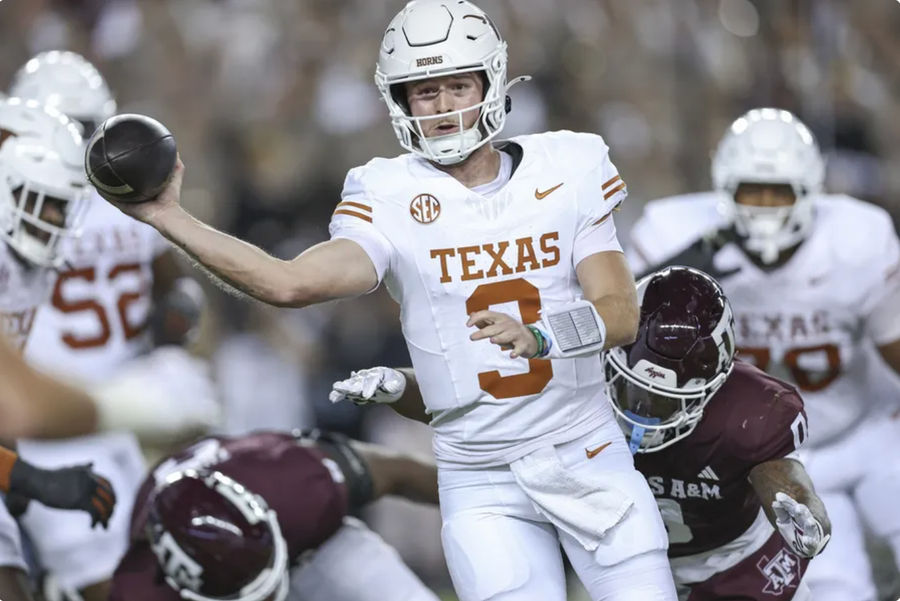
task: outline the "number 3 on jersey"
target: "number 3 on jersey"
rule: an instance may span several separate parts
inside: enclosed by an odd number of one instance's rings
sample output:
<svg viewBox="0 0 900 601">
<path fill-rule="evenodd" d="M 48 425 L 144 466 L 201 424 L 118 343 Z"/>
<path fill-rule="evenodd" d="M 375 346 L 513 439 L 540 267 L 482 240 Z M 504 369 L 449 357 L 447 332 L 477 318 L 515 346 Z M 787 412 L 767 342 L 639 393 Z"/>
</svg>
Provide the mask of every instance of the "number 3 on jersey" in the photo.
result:
<svg viewBox="0 0 900 601">
<path fill-rule="evenodd" d="M 541 298 L 538 288 L 521 277 L 513 280 L 483 284 L 477 287 L 467 300 L 466 309 L 468 314 L 488 309 L 493 305 L 511 302 L 517 302 L 523 324 L 536 323 L 540 319 Z M 498 399 L 526 396 L 541 393 L 552 378 L 553 372 L 551 361 L 542 359 L 528 359 L 529 370 L 525 373 L 509 376 L 503 376 L 496 370 L 478 373 L 478 378 L 481 389 Z"/>
</svg>

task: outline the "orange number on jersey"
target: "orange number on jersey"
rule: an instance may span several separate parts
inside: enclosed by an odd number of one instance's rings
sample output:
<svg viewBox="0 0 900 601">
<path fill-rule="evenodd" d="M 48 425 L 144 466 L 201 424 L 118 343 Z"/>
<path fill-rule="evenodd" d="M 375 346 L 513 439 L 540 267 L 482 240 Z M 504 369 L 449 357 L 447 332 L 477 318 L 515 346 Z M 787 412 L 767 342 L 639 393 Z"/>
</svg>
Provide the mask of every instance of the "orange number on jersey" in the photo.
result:
<svg viewBox="0 0 900 601">
<path fill-rule="evenodd" d="M 841 362 L 839 348 L 832 343 L 807 347 L 798 347 L 787 350 L 784 355 L 783 360 L 798 388 L 807 391 L 817 391 L 822 390 L 831 384 L 841 373 Z M 770 360 L 770 352 L 768 348 L 762 347 L 739 347 L 738 352 L 753 358 L 753 364 L 761 370 L 768 371 Z M 800 366 L 800 357 L 806 355 L 824 353 L 829 367 L 826 372 L 807 370 Z"/>
<path fill-rule="evenodd" d="M 89 311 L 96 315 L 100 326 L 100 331 L 94 336 L 79 338 L 70 332 L 63 332 L 62 337 L 63 342 L 72 349 L 94 348 L 106 344 L 111 336 L 109 321 L 103 306 L 93 299 L 87 299 L 68 303 L 63 297 L 62 290 L 63 283 L 74 279 L 81 279 L 91 282 L 95 282 L 95 267 L 89 267 L 60 273 L 56 282 L 52 297 L 52 305 L 61 312 L 67 314 Z"/>
<path fill-rule="evenodd" d="M 522 278 L 479 285 L 465 303 L 468 314 L 478 311 L 486 310 L 492 305 L 516 301 L 524 324 L 530 324 L 538 321 L 541 302 L 539 289 Z M 510 398 L 538 394 L 546 387 L 553 375 L 552 365 L 549 360 L 537 359 L 530 359 L 528 373 L 502 377 L 497 370 L 478 373 L 480 388 L 498 399 Z"/>
<path fill-rule="evenodd" d="M 65 281 L 81 279 L 93 283 L 97 277 L 94 266 L 60 273 L 57 279 L 51 300 L 53 306 L 63 313 L 68 314 L 88 311 L 96 314 L 100 327 L 97 335 L 80 338 L 69 332 L 62 332 L 62 340 L 69 347 L 73 349 L 95 348 L 105 345 L 111 337 L 111 329 L 106 310 L 98 301 L 92 298 L 71 302 L 64 299 L 62 289 Z M 123 292 L 119 297 L 116 304 L 119 318 L 126 341 L 143 333 L 146 323 L 133 324 L 128 321 L 127 314 L 128 306 L 143 296 L 144 290 L 133 292 Z M 140 272 L 140 263 L 116 265 L 106 276 L 111 282 L 124 272 Z"/>
<path fill-rule="evenodd" d="M 784 361 L 790 371 L 795 382 L 800 389 L 808 391 L 819 391 L 830 385 L 841 374 L 841 364 L 839 348 L 831 343 L 817 346 L 795 348 L 785 352 Z M 824 352 L 829 369 L 825 372 L 807 370 L 799 366 L 799 359 L 804 355 L 819 354 Z"/>
</svg>

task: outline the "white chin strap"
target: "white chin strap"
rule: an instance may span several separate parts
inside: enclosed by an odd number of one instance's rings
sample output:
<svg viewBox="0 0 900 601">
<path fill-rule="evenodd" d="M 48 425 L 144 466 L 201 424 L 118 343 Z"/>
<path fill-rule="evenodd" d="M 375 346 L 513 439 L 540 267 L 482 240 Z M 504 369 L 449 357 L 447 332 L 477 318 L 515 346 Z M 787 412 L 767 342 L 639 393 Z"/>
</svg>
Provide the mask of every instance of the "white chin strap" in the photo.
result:
<svg viewBox="0 0 900 601">
<path fill-rule="evenodd" d="M 478 146 L 484 136 L 477 125 L 462 132 L 422 139 L 421 144 L 428 149 L 430 155 L 435 162 L 442 165 L 451 165 L 464 161 Z"/>
</svg>

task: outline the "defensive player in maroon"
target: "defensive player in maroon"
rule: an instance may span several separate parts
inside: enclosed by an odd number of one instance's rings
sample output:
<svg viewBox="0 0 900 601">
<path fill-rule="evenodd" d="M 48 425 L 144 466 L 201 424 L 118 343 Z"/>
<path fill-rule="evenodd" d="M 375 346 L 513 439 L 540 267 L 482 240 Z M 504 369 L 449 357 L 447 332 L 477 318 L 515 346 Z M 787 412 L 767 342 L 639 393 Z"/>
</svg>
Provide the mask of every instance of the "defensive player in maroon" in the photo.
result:
<svg viewBox="0 0 900 601">
<path fill-rule="evenodd" d="M 802 400 L 793 387 L 735 359 L 732 311 L 719 285 L 704 273 L 688 267 L 671 267 L 650 275 L 637 284 L 642 313 L 636 342 L 603 354 L 609 396 L 635 456 L 636 467 L 645 475 L 655 496 L 669 533 L 669 554 L 680 598 L 695 601 L 719 599 L 766 600 L 809 600 L 809 590 L 801 580 L 810 559 L 823 549 L 831 534 L 827 513 L 795 453 L 808 435 Z"/>
<path fill-rule="evenodd" d="M 335 435 L 315 431 L 310 433 L 263 432 L 236 438 L 210 437 L 161 462 L 142 485 L 132 518 L 131 545 L 114 576 L 110 601 L 211 601 L 215 600 L 244 601 L 438 601 L 382 539 L 347 514 L 381 495 L 394 494 L 419 502 L 437 503 L 437 472 L 431 463 Z"/>
</svg>

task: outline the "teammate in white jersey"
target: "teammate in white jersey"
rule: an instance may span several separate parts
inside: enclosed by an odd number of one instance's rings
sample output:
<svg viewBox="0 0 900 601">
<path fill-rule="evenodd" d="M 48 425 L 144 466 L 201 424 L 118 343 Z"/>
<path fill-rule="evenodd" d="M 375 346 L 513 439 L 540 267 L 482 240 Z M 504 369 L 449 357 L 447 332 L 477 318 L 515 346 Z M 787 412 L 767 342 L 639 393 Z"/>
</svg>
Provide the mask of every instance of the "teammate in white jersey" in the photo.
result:
<svg viewBox="0 0 900 601">
<path fill-rule="evenodd" d="M 4 351 L 13 355 L 12 359 L 3 361 L 5 369 L 21 359 L 18 354 L 28 337 L 37 308 L 47 299 L 55 269 L 60 263 L 59 245 L 74 229 L 89 187 L 83 171 L 82 140 L 77 127 L 58 112 L 18 98 L 5 98 L 0 103 L 0 253 L 0 315 L 3 325 L 3 336 L 16 348 L 8 347 L 6 340 L 0 340 Z M 6 504 L 0 502 L 0 596 L 5 600 L 31 599 L 22 584 L 25 568 L 18 528 L 6 508 Z M 95 483 L 104 490 L 96 500 L 103 504 L 113 501 L 112 491 L 104 479 L 93 476 L 87 467 L 64 468 L 51 475 L 57 503 L 44 497 L 43 502 L 56 507 L 75 507 L 58 501 L 78 497 L 81 484 Z M 7 503 L 14 501 L 20 506 L 30 498 L 36 498 L 31 485 L 21 486 L 22 468 L 28 464 L 9 451 L 0 447 L 0 489 L 7 493 Z M 43 470 L 28 467 L 27 479 L 37 485 L 49 475 Z M 107 521 L 111 503 L 102 518 L 92 514 L 88 522 Z M 4 386 L 1 393 L 5 397 L 14 396 L 18 389 Z M 77 520 L 82 517 L 67 513 L 67 520 Z M 12 419 L 10 415 L 4 414 L 2 420 Z M 89 502 L 85 510 L 93 509 Z"/>
<path fill-rule="evenodd" d="M 507 110 L 506 45 L 487 15 L 468 1 L 422 0 L 409 3 L 390 23 L 381 44 L 375 78 L 401 145 L 410 153 L 393 159 L 377 159 L 349 173 L 331 223 L 331 240 L 315 246 L 290 261 L 281 261 L 199 222 L 178 206 L 183 165 L 157 201 L 121 208 L 156 227 L 228 283 L 267 303 L 295 307 L 369 292 L 383 281 L 401 306 L 402 327 L 436 435 L 445 552 L 455 586 L 462 600 L 563 600 L 565 591 L 560 543 L 594 599 L 675 599 L 666 553 L 666 533 L 646 483 L 637 471 L 605 399 L 597 355 L 602 349 L 633 340 L 638 316 L 634 283 L 617 240 L 611 211 L 626 197 L 625 187 L 600 136 L 560 132 L 519 137 L 499 145 L 491 144 L 504 125 Z"/>
<path fill-rule="evenodd" d="M 873 345 L 893 371 L 900 371 L 900 242 L 886 211 L 847 196 L 822 194 L 824 165 L 813 136 L 797 118 L 784 110 L 754 109 L 734 122 L 720 144 L 711 167 L 715 192 L 652 201 L 632 231 L 629 258 L 637 272 L 658 264 L 690 264 L 717 274 L 734 308 L 737 340 L 741 356 L 774 375 L 794 383 L 804 397 L 810 430 L 805 465 L 833 521 L 833 543 L 809 566 L 808 581 L 816 600 L 875 600 L 875 591 L 864 545 L 861 519 L 876 534 L 889 541 L 900 569 L 900 512 L 895 508 L 900 489 L 900 419 L 878 404 L 878 379 L 888 376 L 874 361 Z"/>
<path fill-rule="evenodd" d="M 87 386 L 104 388 L 103 398 L 115 397 L 123 413 L 136 410 L 136 405 L 172 410 L 171 418 L 208 424 L 216 419 L 218 408 L 207 365 L 178 345 L 155 350 L 148 322 L 152 322 L 155 304 L 184 289 L 199 290 L 199 285 L 183 275 L 168 244 L 155 230 L 122 214 L 93 193 L 85 212 L 81 236 L 62 242 L 59 249 L 66 266 L 57 276 L 48 302 L 36 315 L 25 354 L 30 362 L 58 375 L 74 378 Z M 19 452 L 39 465 L 50 466 L 77 461 L 91 461 L 111 479 L 119 494 L 120 506 L 108 531 L 97 532 L 59 512 L 33 506 L 22 518 L 43 565 L 64 588 L 81 590 L 108 579 L 126 549 L 130 509 L 146 468 L 135 433 L 119 431 L 54 442 L 20 441 Z M 102 75 L 84 58 L 72 52 L 50 51 L 33 56 L 14 76 L 10 89 L 11 95 L 34 99 L 58 110 L 83 126 L 85 139 L 116 110 L 116 104 Z M 153 429 L 135 419 L 148 413 L 136 412 L 132 423 L 143 432 Z M 98 598 L 105 598 L 104 585 L 94 586 Z"/>
</svg>

